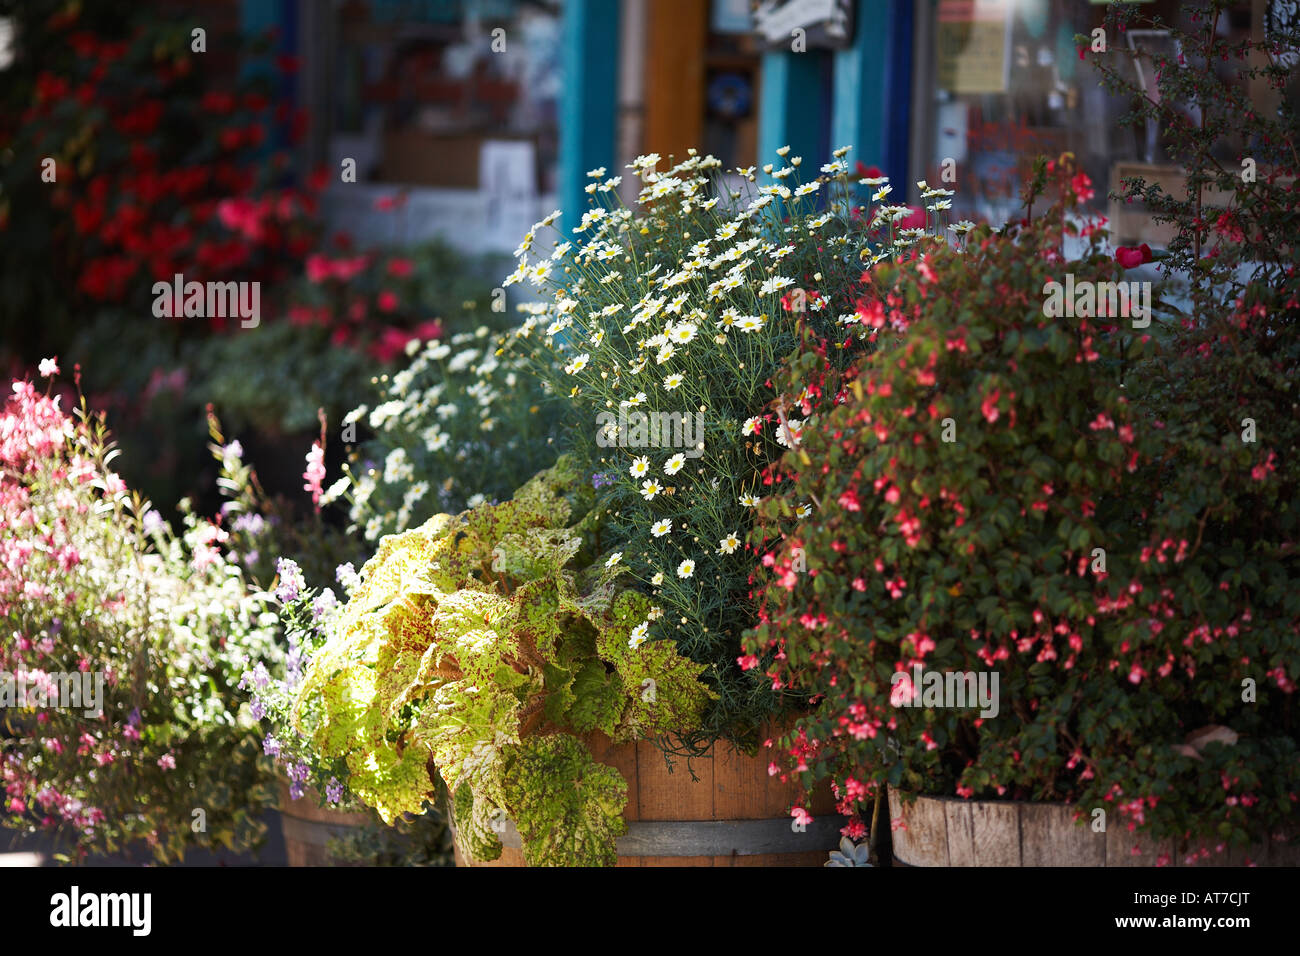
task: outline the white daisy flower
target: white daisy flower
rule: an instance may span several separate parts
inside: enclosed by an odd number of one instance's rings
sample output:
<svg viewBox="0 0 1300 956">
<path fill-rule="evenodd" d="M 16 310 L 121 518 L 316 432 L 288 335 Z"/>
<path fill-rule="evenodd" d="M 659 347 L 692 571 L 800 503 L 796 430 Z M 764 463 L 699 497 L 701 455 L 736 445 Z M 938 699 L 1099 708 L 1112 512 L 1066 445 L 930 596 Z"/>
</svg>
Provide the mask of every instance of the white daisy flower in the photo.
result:
<svg viewBox="0 0 1300 956">
<path fill-rule="evenodd" d="M 761 500 L 756 496 L 747 493 L 739 497 L 739 502 L 741 506 L 749 508 L 757 507 Z"/>
<path fill-rule="evenodd" d="M 654 479 L 643 481 L 640 493 L 647 500 L 651 500 L 663 490 L 661 485 Z"/>
<path fill-rule="evenodd" d="M 672 456 L 665 462 L 664 469 L 665 473 L 669 475 L 674 475 L 684 467 L 685 463 L 685 457 L 683 453 L 677 453 Z"/>
<path fill-rule="evenodd" d="M 614 552 L 605 563 L 605 568 L 611 568 L 618 564 L 622 557 L 622 552 Z"/>
<path fill-rule="evenodd" d="M 776 436 L 778 443 L 784 447 L 788 448 L 798 444 L 801 437 L 804 423 L 799 418 L 788 418 L 784 426 L 778 427 Z"/>
<path fill-rule="evenodd" d="M 736 327 L 745 332 L 749 333 L 760 330 L 764 327 L 764 318 L 755 316 L 743 316 L 736 323 Z"/>
<path fill-rule="evenodd" d="M 684 380 L 683 374 L 673 374 L 664 378 L 663 385 L 666 390 L 673 390 L 680 386 Z"/>
<path fill-rule="evenodd" d="M 664 576 L 663 572 L 656 572 L 651 578 L 651 582 L 652 586 L 661 586 L 664 581 Z M 655 618 L 651 617 L 651 621 Z"/>
<path fill-rule="evenodd" d="M 667 334 L 670 340 L 679 344 L 687 344 L 695 338 L 697 331 L 697 326 L 688 322 L 683 322 L 670 327 Z"/>
<path fill-rule="evenodd" d="M 747 435 L 757 435 L 762 431 L 763 418 L 755 416 L 747 419 L 742 426 L 742 434 Z"/>
<path fill-rule="evenodd" d="M 772 276 L 763 282 L 759 291 L 763 295 L 775 293 L 781 289 L 794 284 L 794 279 L 782 276 Z"/>
<path fill-rule="evenodd" d="M 812 512 L 812 506 L 806 503 L 798 506 L 796 510 L 797 516 L 802 519 L 808 517 Z"/>
<path fill-rule="evenodd" d="M 640 478 L 648 473 L 650 466 L 647 456 L 641 456 L 634 459 L 629 470 L 631 477 L 636 478 Z"/>
<path fill-rule="evenodd" d="M 630 648 L 637 648 L 647 640 L 649 622 L 643 622 L 631 630 L 628 644 Z"/>
<path fill-rule="evenodd" d="M 681 561 L 677 569 L 677 574 L 679 578 L 685 579 L 689 578 L 693 575 L 695 568 L 695 562 L 689 559 Z"/>
<path fill-rule="evenodd" d="M 723 554 L 733 554 L 740 544 L 740 538 L 733 532 L 719 541 L 718 553 Z"/>
<path fill-rule="evenodd" d="M 568 374 L 573 375 L 583 370 L 589 362 L 590 358 L 589 353 L 582 353 L 574 358 L 572 361 L 565 366 L 565 370 Z"/>
<path fill-rule="evenodd" d="M 671 532 L 672 528 L 672 519 L 662 519 L 653 524 L 651 528 L 652 534 L 656 537 L 661 537 Z"/>
<path fill-rule="evenodd" d="M 658 620 L 663 617 L 664 613 L 662 607 L 655 606 L 650 609 L 647 615 L 647 620 L 651 622 Z M 663 573 L 659 572 L 655 576 L 658 580 L 652 579 L 652 583 L 662 584 L 663 580 Z"/>
</svg>

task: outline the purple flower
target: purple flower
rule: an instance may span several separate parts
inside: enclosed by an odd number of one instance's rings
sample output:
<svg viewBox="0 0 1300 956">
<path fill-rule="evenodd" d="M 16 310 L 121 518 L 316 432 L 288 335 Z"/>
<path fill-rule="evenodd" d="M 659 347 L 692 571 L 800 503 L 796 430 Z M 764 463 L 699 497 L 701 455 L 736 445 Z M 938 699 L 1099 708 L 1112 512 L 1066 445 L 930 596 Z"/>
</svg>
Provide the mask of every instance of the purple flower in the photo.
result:
<svg viewBox="0 0 1300 956">
<path fill-rule="evenodd" d="M 310 768 L 305 762 L 299 761 L 291 764 L 288 770 L 288 775 L 291 781 L 299 783 L 306 782 L 310 774 Z"/>
<path fill-rule="evenodd" d="M 313 603 L 312 611 L 314 620 L 318 620 L 327 613 L 336 607 L 338 602 L 332 590 L 326 587 Z"/>
<path fill-rule="evenodd" d="M 331 777 L 326 788 L 326 796 L 328 801 L 334 804 L 341 803 L 343 796 L 343 788 L 341 784 L 335 777 Z"/>
<path fill-rule="evenodd" d="M 356 587 L 359 582 L 359 577 L 352 563 L 349 562 L 336 567 L 336 581 L 349 593 Z"/>
<path fill-rule="evenodd" d="M 260 701 L 254 699 L 250 706 L 250 710 L 254 719 L 260 720 L 265 717 L 265 710 Z"/>
<path fill-rule="evenodd" d="M 242 459 L 244 451 L 240 442 L 237 439 L 232 441 L 222 448 L 222 454 L 224 458 Z"/>
<path fill-rule="evenodd" d="M 262 515 L 255 513 L 250 514 L 246 513 L 236 517 L 232 525 L 235 531 L 255 536 L 262 534 L 266 527 L 266 522 Z"/>
<path fill-rule="evenodd" d="M 289 794 L 291 799 L 296 801 L 302 798 L 304 794 L 304 789 L 300 783 L 294 782 L 289 786 Z"/>
<path fill-rule="evenodd" d="M 271 734 L 268 734 L 263 743 L 264 751 L 266 755 L 274 758 L 281 756 L 282 750 L 280 742 L 275 739 Z"/>
<path fill-rule="evenodd" d="M 594 473 L 591 477 L 593 488 L 598 489 L 604 486 L 613 484 L 613 479 L 612 475 L 604 473 Z"/>
<path fill-rule="evenodd" d="M 293 560 L 281 557 L 277 561 L 277 573 L 280 583 L 275 592 L 276 598 L 283 603 L 288 603 L 297 600 L 304 585 L 299 567 Z"/>
<path fill-rule="evenodd" d="M 253 682 L 258 689 L 265 689 L 271 681 L 271 677 L 264 663 L 259 661 L 252 671 L 252 676 Z"/>
</svg>

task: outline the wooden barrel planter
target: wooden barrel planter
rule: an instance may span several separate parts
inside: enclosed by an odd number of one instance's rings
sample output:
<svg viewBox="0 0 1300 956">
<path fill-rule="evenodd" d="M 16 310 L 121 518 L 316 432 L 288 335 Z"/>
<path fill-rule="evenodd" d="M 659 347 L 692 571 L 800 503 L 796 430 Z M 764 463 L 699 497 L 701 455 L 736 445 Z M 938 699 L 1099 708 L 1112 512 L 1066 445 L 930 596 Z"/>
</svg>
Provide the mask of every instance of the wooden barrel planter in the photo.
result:
<svg viewBox="0 0 1300 956">
<path fill-rule="evenodd" d="M 1184 866 L 1189 856 L 1201 848 L 1156 841 L 1132 832 L 1112 815 L 1104 832 L 1095 831 L 1087 820 L 1078 824 L 1073 817 L 1078 807 L 1064 804 L 1005 801 L 975 801 L 919 795 L 913 803 L 904 802 L 897 792 L 889 791 L 894 865 L 925 867 L 1020 866 L 1124 867 L 1161 865 Z M 1227 846 L 1221 854 L 1209 845 L 1210 855 L 1196 863 L 1203 866 L 1300 866 L 1300 846 L 1279 841 L 1244 850 Z"/>
<path fill-rule="evenodd" d="M 329 841 L 370 823 L 371 815 L 367 812 L 347 812 L 320 806 L 320 797 L 313 788 L 305 788 L 304 796 L 295 801 L 290 798 L 288 783 L 280 780 L 280 808 L 282 829 L 289 866 L 295 867 L 339 865 L 330 857 L 328 850 Z"/>
<path fill-rule="evenodd" d="M 691 764 L 699 781 L 693 781 L 683 759 L 675 759 L 673 773 L 669 773 L 662 753 L 648 741 L 615 745 L 600 734 L 587 739 L 595 759 L 618 770 L 628 783 L 627 832 L 618 842 L 618 866 L 638 867 L 687 866 L 822 866 L 839 841 L 844 819 L 836 813 L 829 787 L 807 807 L 815 819 L 801 832 L 795 832 L 788 810 L 803 794 L 798 785 L 768 775 L 765 755 L 746 756 L 722 744 Z M 513 823 L 508 820 L 501 838 L 504 848 L 496 861 L 475 861 L 456 841 L 455 854 L 457 866 L 525 866 L 518 833 Z"/>
</svg>

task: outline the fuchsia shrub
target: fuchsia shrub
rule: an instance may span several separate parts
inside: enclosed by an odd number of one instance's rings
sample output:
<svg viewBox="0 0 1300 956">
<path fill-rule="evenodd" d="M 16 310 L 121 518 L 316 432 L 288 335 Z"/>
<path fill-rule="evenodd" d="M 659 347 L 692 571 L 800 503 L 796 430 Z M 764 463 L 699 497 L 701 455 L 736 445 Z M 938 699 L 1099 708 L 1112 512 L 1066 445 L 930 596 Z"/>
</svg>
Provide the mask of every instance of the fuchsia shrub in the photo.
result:
<svg viewBox="0 0 1300 956">
<path fill-rule="evenodd" d="M 762 555 L 754 586 L 761 623 L 747 634 L 742 666 L 759 667 L 778 685 L 818 703 L 777 746 L 771 772 L 832 781 L 846 813 L 887 785 L 907 792 L 970 798 L 1070 802 L 1151 837 L 1205 842 L 1191 859 L 1295 830 L 1300 782 L 1296 681 L 1300 671 L 1300 512 L 1300 427 L 1292 400 L 1300 350 L 1294 303 L 1256 286 L 1233 309 L 1139 330 L 1131 317 L 1046 315 L 1048 282 L 1119 281 L 1123 270 L 1096 242 L 1078 262 L 1062 262 L 1060 207 L 1015 235 L 975 233 L 965 252 L 931 246 L 918 261 L 873 271 L 876 295 L 860 307 L 861 321 L 880 330 L 879 348 L 842 379 L 832 380 L 815 348 L 792 362 L 784 394 L 802 396 L 803 437 L 769 475 L 791 486 L 764 502 L 751 543 Z M 917 669 L 998 677 L 993 708 L 956 707 L 913 686 Z M 811 516 L 797 521 L 790 500 L 811 503 Z"/>
</svg>

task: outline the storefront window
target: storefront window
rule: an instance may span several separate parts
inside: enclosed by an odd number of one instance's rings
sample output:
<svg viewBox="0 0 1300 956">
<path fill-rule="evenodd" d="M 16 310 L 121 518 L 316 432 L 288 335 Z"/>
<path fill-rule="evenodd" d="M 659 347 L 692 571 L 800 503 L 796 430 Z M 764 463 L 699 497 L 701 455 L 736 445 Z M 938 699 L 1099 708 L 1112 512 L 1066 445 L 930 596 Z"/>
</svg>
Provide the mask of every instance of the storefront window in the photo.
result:
<svg viewBox="0 0 1300 956">
<path fill-rule="evenodd" d="M 332 56 L 324 66 L 331 76 L 331 152 L 359 157 L 359 178 L 384 183 L 470 189 L 484 188 L 484 177 L 508 166 L 511 178 L 526 179 L 530 194 L 554 191 L 558 149 L 557 104 L 559 89 L 559 0 L 348 0 L 337 7 Z"/>
<path fill-rule="evenodd" d="M 1036 155 L 1056 156 L 1068 151 L 1096 185 L 1091 209 L 1121 219 L 1117 240 L 1165 240 L 1168 228 L 1152 222 L 1148 212 L 1130 207 L 1118 210 L 1106 197 L 1125 175 L 1178 184 L 1179 171 L 1167 151 L 1161 129 L 1127 126 L 1119 122 L 1131 104 L 1101 87 L 1099 71 L 1079 55 L 1075 37 L 1103 26 L 1106 5 L 1084 0 L 928 0 L 919 23 L 918 54 L 926 81 L 918 83 L 915 117 L 919 125 L 913 147 L 919 154 L 913 164 L 931 184 L 956 186 L 953 215 L 1000 225 L 1020 209 L 1019 189 Z M 1162 31 L 1135 31 L 1105 38 L 1107 43 L 1177 59 L 1172 39 Z M 1246 1 L 1220 23 L 1227 37 L 1248 35 L 1263 14 Z M 1153 90 L 1153 71 L 1125 56 L 1115 58 L 1128 77 Z M 1181 4 L 1161 1 L 1142 4 L 1142 11 L 1176 23 Z"/>
</svg>

